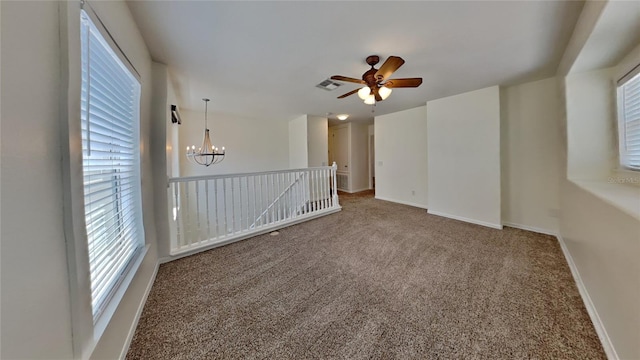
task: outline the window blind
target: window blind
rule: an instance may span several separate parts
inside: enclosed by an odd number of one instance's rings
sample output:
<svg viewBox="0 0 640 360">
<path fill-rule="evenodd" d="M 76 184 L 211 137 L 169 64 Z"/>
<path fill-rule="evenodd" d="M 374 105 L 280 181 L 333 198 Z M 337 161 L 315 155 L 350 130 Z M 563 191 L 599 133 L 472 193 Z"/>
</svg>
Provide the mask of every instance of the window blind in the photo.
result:
<svg viewBox="0 0 640 360">
<path fill-rule="evenodd" d="M 640 170 L 640 73 L 637 73 L 619 87 L 619 99 L 620 103 L 619 110 L 620 153 L 621 165 L 628 168 L 636 170 Z"/>
<path fill-rule="evenodd" d="M 87 14 L 81 11 L 81 63 L 82 67 L 81 100 L 81 117 L 84 203 L 90 274 L 92 306 L 94 321 L 98 318 L 123 278 L 136 255 L 144 245 L 141 215 L 139 140 L 139 110 L 140 84 L 104 39 Z"/>
</svg>

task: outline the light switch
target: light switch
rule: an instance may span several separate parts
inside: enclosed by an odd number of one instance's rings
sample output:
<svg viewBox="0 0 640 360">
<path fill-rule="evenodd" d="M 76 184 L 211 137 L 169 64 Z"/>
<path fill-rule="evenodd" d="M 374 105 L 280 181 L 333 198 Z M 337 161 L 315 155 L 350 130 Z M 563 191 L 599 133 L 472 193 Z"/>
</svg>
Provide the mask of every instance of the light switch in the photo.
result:
<svg viewBox="0 0 640 360">
<path fill-rule="evenodd" d="M 381 166 L 379 167 L 383 166 L 383 162 L 382 161 L 378 161 L 378 166 Z"/>
</svg>

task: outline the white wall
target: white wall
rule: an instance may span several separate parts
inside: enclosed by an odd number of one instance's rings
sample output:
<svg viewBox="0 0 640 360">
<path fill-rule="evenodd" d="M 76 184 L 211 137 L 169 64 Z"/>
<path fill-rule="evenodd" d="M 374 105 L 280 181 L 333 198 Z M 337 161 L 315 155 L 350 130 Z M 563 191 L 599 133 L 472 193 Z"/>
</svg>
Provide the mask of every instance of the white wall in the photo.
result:
<svg viewBox="0 0 640 360">
<path fill-rule="evenodd" d="M 608 181 L 607 175 L 613 178 L 619 176 L 628 180 L 638 179 L 637 173 L 617 173 L 611 170 L 617 167 L 617 141 L 614 129 L 616 125 L 614 80 L 640 63 L 640 45 L 625 57 L 623 50 L 621 62 L 599 62 L 596 67 L 593 60 L 606 58 L 619 52 L 628 38 L 635 38 L 638 44 L 637 17 L 629 16 L 640 9 L 637 2 L 610 1 L 606 2 L 587 2 L 579 23 L 584 25 L 577 27 L 563 57 L 564 61 L 558 72 L 562 113 L 560 126 L 568 132 L 561 142 L 562 151 L 560 197 L 560 234 L 566 249 L 566 254 L 572 263 L 587 306 L 609 359 L 640 359 L 640 313 L 638 306 L 640 302 L 640 263 L 637 258 L 640 253 L 640 188 Z M 574 63 L 582 64 L 580 73 L 568 73 Z M 626 202 L 634 206 L 625 207 Z"/>
<path fill-rule="evenodd" d="M 171 123 L 170 105 L 177 105 L 180 113 L 182 113 L 181 107 L 178 101 L 174 86 L 169 72 L 167 70 L 166 83 L 166 94 L 167 100 L 166 109 L 169 122 L 166 124 L 167 128 L 166 130 L 167 134 L 166 139 L 167 145 L 167 174 L 171 177 L 180 177 L 180 159 L 179 136 L 179 128 L 180 124 L 175 124 Z"/>
<path fill-rule="evenodd" d="M 351 164 L 350 175 L 350 191 L 357 192 L 369 189 L 369 181 L 368 177 L 369 173 L 368 154 L 368 125 L 353 123 L 349 123 L 350 127 L 350 159 L 349 163 Z"/>
<path fill-rule="evenodd" d="M 289 147 L 289 168 L 301 168 L 327 166 L 328 162 L 328 118 L 309 115 L 304 115 L 289 121 L 288 125 Z"/>
<path fill-rule="evenodd" d="M 567 175 L 570 179 L 583 180 L 606 179 L 614 167 L 617 159 L 617 135 L 615 118 L 615 86 L 612 80 L 613 76 L 613 68 L 608 68 L 574 74 L 566 76 L 567 132 L 568 158 Z"/>
<path fill-rule="evenodd" d="M 560 157 L 561 148 L 560 144 L 561 138 L 559 130 L 560 112 L 556 77 L 509 87 L 500 88 L 501 120 L 502 190 L 502 221 L 504 225 L 509 225 L 552 234 L 558 234 L 559 195 Z"/>
<path fill-rule="evenodd" d="M 223 162 L 207 167 L 193 164 L 187 161 L 185 154 L 186 146 L 193 145 L 197 147 L 201 144 L 204 133 L 204 103 L 201 111 L 193 111 L 184 109 L 181 111 L 183 122 L 179 127 L 181 176 L 210 175 L 264 171 L 284 169 L 289 168 L 288 122 L 279 120 L 242 117 L 231 114 L 219 113 L 215 111 L 215 101 L 211 101 L 209 105 L 208 122 L 212 143 L 218 147 L 226 146 L 227 153 Z"/>
<path fill-rule="evenodd" d="M 429 212 L 435 214 L 454 218 L 493 227 L 501 228 L 500 118 L 499 87 L 495 86 L 437 100 L 427 102 L 428 188 Z"/>
<path fill-rule="evenodd" d="M 427 209 L 427 191 L 428 187 L 427 156 L 428 151 L 427 142 L 427 106 L 420 106 L 412 109 L 375 117 L 374 123 L 375 169 L 376 182 L 375 187 L 375 198 L 407 204 Z"/>
<path fill-rule="evenodd" d="M 289 121 L 288 126 L 289 150 L 289 168 L 295 169 L 298 168 L 304 168 L 308 167 L 308 154 L 307 131 L 307 115 L 304 115 Z"/>
<path fill-rule="evenodd" d="M 58 10 L 57 2 L 13 2 L 1 1 L 0 5 L 2 18 L 1 65 L 2 81 L 1 138 L 1 170 L 2 174 L 1 231 L 2 246 L 1 259 L 1 335 L 2 345 L 0 357 L 4 359 L 27 358 L 31 359 L 72 358 L 71 319 L 69 300 L 69 283 L 63 222 L 62 174 L 60 165 L 61 151 L 59 122 L 60 62 Z"/>
<path fill-rule="evenodd" d="M 328 119 L 325 117 L 313 116 L 309 115 L 307 118 L 307 138 L 308 160 L 308 167 L 317 167 L 330 165 L 328 162 Z M 290 145 L 292 140 L 290 131 Z"/>
<path fill-rule="evenodd" d="M 158 238 L 158 258 L 169 256 L 170 247 L 169 216 L 172 211 L 168 205 L 170 196 L 166 186 L 167 177 L 179 177 L 178 144 L 178 124 L 171 123 L 171 105 L 176 103 L 176 96 L 170 80 L 167 65 L 153 62 L 152 66 L 153 82 L 153 94 L 151 108 L 152 113 L 151 144 L 154 154 L 160 154 L 164 151 L 165 155 L 153 157 L 154 183 L 155 218 Z"/>
<path fill-rule="evenodd" d="M 562 185 L 561 198 L 561 234 L 568 251 L 578 271 L 582 282 L 595 309 L 601 322 L 598 326 L 604 326 L 607 334 L 620 359 L 640 359 L 640 343 L 637 338 L 640 333 L 640 315 L 638 308 L 640 301 L 640 262 L 638 258 L 640 251 L 640 221 L 569 181 L 564 181 Z"/>
<path fill-rule="evenodd" d="M 151 247 L 98 343 L 91 333 L 77 330 L 72 339 L 72 311 L 75 324 L 92 322 L 91 309 L 75 307 L 70 304 L 86 304 L 88 293 L 77 294 L 83 299 L 71 299 L 69 286 L 84 274 L 69 274 L 65 242 L 73 242 L 72 233 L 83 230 L 62 231 L 69 218 L 64 212 L 69 198 L 68 184 L 62 179 L 82 175 L 65 173 L 70 168 L 61 166 L 62 158 L 69 164 L 70 146 L 78 143 L 77 139 L 66 138 L 67 124 L 80 115 L 69 110 L 69 120 L 59 114 L 66 113 L 68 103 L 79 103 L 79 98 L 67 101 L 66 90 L 67 54 L 70 62 L 79 62 L 79 42 L 69 43 L 69 54 L 62 50 L 60 35 L 79 28 L 79 9 L 62 2 L 2 2 L 2 103 L 2 168 L 3 172 L 2 231 L 2 358 L 58 358 L 87 357 L 88 353 L 72 353 L 75 344 L 79 351 L 89 351 L 95 347 L 94 358 L 120 358 L 132 329 L 157 265 L 154 213 L 154 178 L 150 148 L 151 61 L 145 45 L 124 2 L 104 2 L 92 3 L 100 17 L 141 75 L 141 150 L 142 196 L 146 242 Z M 60 24 L 60 17 L 65 18 L 68 8 L 75 17 Z M 81 198 L 81 194 L 73 194 L 74 199 Z M 79 40 L 79 33 L 70 34 Z"/>
</svg>

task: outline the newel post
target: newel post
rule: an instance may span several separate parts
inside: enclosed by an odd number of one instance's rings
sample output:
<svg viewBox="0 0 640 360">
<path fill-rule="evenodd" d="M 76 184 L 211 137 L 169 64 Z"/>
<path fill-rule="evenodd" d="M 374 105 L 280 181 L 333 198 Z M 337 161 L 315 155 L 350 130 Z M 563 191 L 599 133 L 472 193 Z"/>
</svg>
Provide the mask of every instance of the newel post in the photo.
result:
<svg viewBox="0 0 640 360">
<path fill-rule="evenodd" d="M 333 202 L 332 202 L 334 207 L 338 207 L 339 205 L 339 200 L 337 192 L 337 163 L 334 161 L 331 167 L 331 175 L 333 186 Z"/>
</svg>

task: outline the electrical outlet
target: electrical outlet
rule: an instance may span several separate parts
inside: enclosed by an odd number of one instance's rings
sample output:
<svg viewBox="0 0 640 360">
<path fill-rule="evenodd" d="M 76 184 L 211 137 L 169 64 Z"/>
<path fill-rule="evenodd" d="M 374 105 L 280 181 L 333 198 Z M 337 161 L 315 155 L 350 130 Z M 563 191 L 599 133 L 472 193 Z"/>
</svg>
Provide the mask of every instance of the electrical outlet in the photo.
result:
<svg viewBox="0 0 640 360">
<path fill-rule="evenodd" d="M 415 196 L 415 190 L 412 190 L 411 193 L 412 196 Z"/>
<path fill-rule="evenodd" d="M 548 210 L 548 216 L 554 218 L 558 218 L 559 216 L 559 209 L 551 208 L 549 209 Z"/>
<path fill-rule="evenodd" d="M 378 166 L 381 166 L 379 167 L 383 166 L 383 162 L 382 161 L 378 161 Z"/>
</svg>

